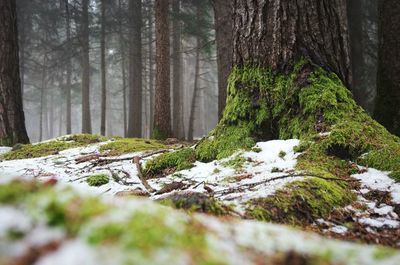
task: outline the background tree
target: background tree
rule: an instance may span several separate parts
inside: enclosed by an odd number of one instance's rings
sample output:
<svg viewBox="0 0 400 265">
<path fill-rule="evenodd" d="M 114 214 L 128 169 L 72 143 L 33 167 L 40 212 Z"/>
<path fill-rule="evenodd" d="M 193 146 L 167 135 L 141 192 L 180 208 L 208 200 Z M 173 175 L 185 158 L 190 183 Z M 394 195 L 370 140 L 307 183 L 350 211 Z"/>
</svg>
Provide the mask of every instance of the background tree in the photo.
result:
<svg viewBox="0 0 400 265">
<path fill-rule="evenodd" d="M 393 0 L 384 0 L 379 2 L 379 53 L 377 91 L 377 100 L 374 114 L 375 118 L 391 132 L 400 136 L 400 62 L 400 37 L 398 33 L 400 29 L 400 2 Z"/>
<path fill-rule="evenodd" d="M 142 137 L 142 72 L 142 36 L 141 38 L 142 30 L 142 4 L 141 0 L 129 0 L 129 11 L 130 15 L 129 22 L 129 101 L 128 124 L 128 130 L 127 137 Z"/>
<path fill-rule="evenodd" d="M 101 135 L 105 135 L 106 133 L 106 110 L 107 102 L 106 73 L 107 69 L 106 68 L 106 46 L 105 42 L 106 34 L 106 0 L 101 0 L 101 31 L 100 36 L 101 64 L 101 118 L 100 131 Z"/>
<path fill-rule="evenodd" d="M 20 74 L 19 63 L 18 37 L 17 24 L 16 4 L 15 0 L 6 0 L 0 2 L 0 90 L 0 145 L 13 145 L 16 143 L 28 143 L 29 141 L 25 127 L 24 113 L 22 103 Z"/>
<path fill-rule="evenodd" d="M 82 133 L 92 133 L 91 121 L 90 98 L 90 70 L 89 51 L 90 47 L 89 40 L 89 11 L 88 13 L 89 5 L 89 0 L 82 0 L 82 4 L 81 25 L 80 23 L 81 30 L 80 34 L 81 56 L 81 62 L 82 72 L 81 76 L 82 84 Z"/>
<path fill-rule="evenodd" d="M 153 137 L 158 138 L 167 138 L 171 136 L 171 128 L 170 83 L 170 51 L 169 28 L 168 12 L 169 8 L 169 1 L 161 0 L 155 0 L 155 6 L 156 52 L 156 77 L 155 100 L 154 126 L 153 133 Z"/>
</svg>

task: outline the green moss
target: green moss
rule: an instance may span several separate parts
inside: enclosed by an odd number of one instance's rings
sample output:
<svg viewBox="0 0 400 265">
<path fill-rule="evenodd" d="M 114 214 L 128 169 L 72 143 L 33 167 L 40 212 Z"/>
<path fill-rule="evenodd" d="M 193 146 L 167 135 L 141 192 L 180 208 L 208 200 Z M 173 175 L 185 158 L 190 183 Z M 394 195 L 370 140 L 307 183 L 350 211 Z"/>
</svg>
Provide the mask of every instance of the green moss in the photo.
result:
<svg viewBox="0 0 400 265">
<path fill-rule="evenodd" d="M 168 153 L 163 154 L 147 162 L 144 169 L 144 173 L 147 177 L 151 177 L 156 176 L 166 169 L 170 169 L 178 171 L 191 168 L 196 159 L 195 156 L 195 151 L 191 148 L 184 148 L 184 149 Z"/>
<path fill-rule="evenodd" d="M 280 151 L 278 155 L 281 159 L 285 159 L 283 158 L 285 157 L 287 153 L 283 151 Z"/>
<path fill-rule="evenodd" d="M 241 172 L 244 165 L 246 161 L 246 160 L 243 156 L 239 155 L 236 155 L 235 157 L 229 160 L 222 163 L 222 165 L 226 167 L 230 167 L 235 169 L 236 173 L 240 173 Z"/>
<path fill-rule="evenodd" d="M 274 196 L 252 200 L 246 213 L 249 216 L 256 219 L 266 221 L 273 221 L 292 224 L 300 224 L 311 223 L 315 220 L 321 217 L 326 217 L 335 207 L 346 206 L 355 198 L 354 194 L 350 193 L 346 191 L 346 185 L 340 182 L 323 180 L 323 179 L 314 178 L 303 181 L 296 181 L 289 184 L 284 188 L 276 192 Z"/>
<path fill-rule="evenodd" d="M 177 193 L 179 194 L 174 194 L 165 199 L 159 201 L 161 204 L 172 207 L 177 209 L 181 209 L 185 210 L 189 212 L 197 212 L 209 214 L 217 216 L 229 215 L 232 211 L 232 208 L 223 204 L 217 200 L 213 198 L 200 193 L 192 193 L 184 194 L 186 193 L 181 194 Z"/>
<path fill-rule="evenodd" d="M 110 179 L 108 175 L 102 174 L 96 174 L 98 175 L 93 175 L 88 177 L 86 180 L 89 186 L 99 187 L 109 183 Z"/>
<path fill-rule="evenodd" d="M 100 225 L 92 229 L 88 237 L 89 243 L 94 245 L 105 244 L 117 244 L 123 248 L 137 254 L 141 258 L 150 257 L 155 254 L 157 250 L 164 249 L 177 249 L 188 254 L 193 257 L 193 264 L 222 264 L 208 254 L 206 239 L 204 235 L 204 229 L 201 225 L 191 221 L 181 221 L 177 220 L 174 224 L 166 222 L 166 216 L 169 212 L 160 210 L 156 212 L 140 211 L 136 212 L 125 222 L 113 222 Z"/>
<path fill-rule="evenodd" d="M 50 155 L 57 154 L 61 151 L 72 148 L 83 146 L 90 144 L 101 142 L 106 140 L 107 138 L 100 136 L 96 135 L 84 134 L 76 134 L 78 135 L 73 135 L 59 138 L 59 139 L 41 143 L 35 144 L 30 144 L 22 145 L 17 149 L 8 153 L 4 154 L 1 158 L 7 160 L 22 159 L 42 157 Z"/>
<path fill-rule="evenodd" d="M 109 152 L 109 155 L 114 156 L 118 156 L 123 154 L 130 153 L 145 151 L 149 151 L 163 149 L 168 148 L 158 141 L 135 138 L 124 138 L 122 139 L 118 139 L 114 141 L 104 145 L 100 146 L 100 151 L 104 152 L 105 151 Z"/>
<path fill-rule="evenodd" d="M 29 193 L 34 192 L 40 189 L 41 187 L 42 186 L 35 182 L 33 182 L 12 181 L 6 185 L 2 185 L 0 189 L 0 204 L 14 204 L 19 202 L 25 199 L 29 194 Z"/>
</svg>

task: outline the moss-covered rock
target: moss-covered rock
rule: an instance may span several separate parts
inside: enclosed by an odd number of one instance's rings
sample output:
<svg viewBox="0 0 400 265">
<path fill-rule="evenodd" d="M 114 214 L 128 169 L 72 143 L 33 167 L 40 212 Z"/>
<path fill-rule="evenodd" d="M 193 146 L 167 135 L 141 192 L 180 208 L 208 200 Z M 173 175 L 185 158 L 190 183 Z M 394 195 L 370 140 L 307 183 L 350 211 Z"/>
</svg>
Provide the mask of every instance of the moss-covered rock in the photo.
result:
<svg viewBox="0 0 400 265">
<path fill-rule="evenodd" d="M 79 134 L 75 135 L 71 135 L 63 137 L 58 138 L 58 139 L 40 143 L 36 144 L 28 144 L 19 146 L 18 148 L 3 155 L 0 159 L 9 160 L 20 159 L 35 158 L 42 157 L 50 155 L 57 154 L 61 151 L 72 148 L 83 146 L 90 144 L 106 141 L 108 138 L 97 135 L 85 134 Z"/>
<path fill-rule="evenodd" d="M 147 178 L 151 178 L 159 176 L 164 176 L 163 171 L 167 170 L 169 174 L 173 173 L 174 171 L 178 171 L 191 168 L 196 160 L 195 151 L 191 148 L 184 148 L 184 149 L 160 155 L 149 161 L 145 163 L 144 173 Z"/>
<path fill-rule="evenodd" d="M 137 152 L 148 151 L 163 149 L 168 148 L 160 142 L 155 140 L 151 140 L 135 138 L 119 138 L 114 141 L 104 145 L 100 146 L 100 151 L 104 152 L 107 151 L 109 155 L 114 156 L 118 156 L 124 154 Z"/>
</svg>

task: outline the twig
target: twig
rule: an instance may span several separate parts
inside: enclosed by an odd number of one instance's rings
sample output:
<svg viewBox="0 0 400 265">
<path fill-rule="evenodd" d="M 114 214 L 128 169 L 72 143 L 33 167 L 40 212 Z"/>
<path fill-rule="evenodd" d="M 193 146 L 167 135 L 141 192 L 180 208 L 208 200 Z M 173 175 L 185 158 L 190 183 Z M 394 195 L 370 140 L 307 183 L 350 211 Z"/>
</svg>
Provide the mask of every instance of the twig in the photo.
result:
<svg viewBox="0 0 400 265">
<path fill-rule="evenodd" d="M 138 173 L 138 176 L 146 190 L 151 193 L 155 192 L 157 191 L 153 188 L 152 188 L 143 175 L 141 168 L 140 161 L 143 158 L 141 157 L 137 156 L 133 158 L 133 162 L 135 163 Z"/>
</svg>

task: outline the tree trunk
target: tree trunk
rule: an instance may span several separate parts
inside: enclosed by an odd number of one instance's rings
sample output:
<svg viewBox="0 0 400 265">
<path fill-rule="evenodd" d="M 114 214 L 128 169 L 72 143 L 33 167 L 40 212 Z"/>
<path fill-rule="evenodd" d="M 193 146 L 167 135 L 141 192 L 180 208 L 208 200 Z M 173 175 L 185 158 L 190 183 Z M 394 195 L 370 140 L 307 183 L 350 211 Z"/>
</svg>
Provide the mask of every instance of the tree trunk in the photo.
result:
<svg viewBox="0 0 400 265">
<path fill-rule="evenodd" d="M 125 46 L 124 44 L 125 42 L 123 34 L 122 18 L 121 13 L 122 15 L 122 0 L 118 0 L 118 6 L 120 17 L 118 18 L 119 28 L 119 40 L 120 44 L 121 62 L 122 81 L 123 101 L 123 119 L 124 137 L 127 137 L 128 122 L 127 119 L 127 96 L 126 75 L 126 69 L 125 50 Z"/>
<path fill-rule="evenodd" d="M 193 93 L 191 103 L 189 119 L 188 130 L 188 139 L 189 141 L 193 141 L 194 131 L 194 123 L 196 115 L 196 104 L 199 98 L 199 82 L 200 62 L 200 58 L 201 42 L 199 37 L 197 37 L 196 44 L 196 50 L 195 67 L 194 82 Z"/>
<path fill-rule="evenodd" d="M 91 133 L 92 131 L 91 127 L 90 94 L 90 73 L 89 50 L 89 16 L 88 12 L 89 4 L 89 0 L 82 0 L 81 28 L 81 34 L 80 38 L 81 50 L 82 84 L 82 133 Z"/>
<path fill-rule="evenodd" d="M 377 98 L 374 117 L 391 132 L 400 136 L 400 62 L 400 37 L 399 33 L 400 27 L 400 2 L 395 0 L 384 0 L 379 2 L 379 49 L 377 91 Z"/>
<path fill-rule="evenodd" d="M 169 1 L 165 0 L 155 0 L 156 32 L 156 81 L 155 104 L 154 124 L 153 135 L 154 138 L 163 139 L 167 138 L 171 136 L 171 117 L 170 94 L 170 51 L 169 28 L 168 12 L 169 8 Z"/>
<path fill-rule="evenodd" d="M 65 5 L 66 23 L 67 51 L 68 55 L 66 59 L 66 85 L 65 89 L 66 111 L 66 131 L 67 135 L 72 133 L 71 112 L 71 87 L 72 69 L 71 56 L 72 52 L 71 27 L 71 21 L 68 0 L 65 0 Z"/>
<path fill-rule="evenodd" d="M 130 24 L 129 31 L 129 75 L 129 99 L 128 132 L 127 137 L 142 137 L 142 68 L 143 70 L 142 61 L 142 40 L 141 36 L 142 22 L 142 5 L 141 0 L 129 0 L 129 7 L 130 12 L 129 23 Z"/>
<path fill-rule="evenodd" d="M 47 107 L 46 93 L 47 87 L 47 53 L 45 52 L 43 56 L 42 71 L 41 81 L 40 98 L 40 111 L 39 116 L 40 114 L 39 123 L 39 142 L 43 141 L 44 137 L 44 118 L 48 119 L 46 115 L 45 117 L 45 110 Z"/>
<path fill-rule="evenodd" d="M 284 72 L 290 70 L 292 64 L 302 58 L 309 60 L 329 71 L 334 72 L 348 86 L 351 82 L 350 54 L 346 15 L 346 0 L 340 0 L 306 0 L 297 2 L 293 1 L 265 0 L 235 0 L 234 5 L 234 65 L 243 66 L 247 64 L 270 68 L 275 71 Z"/>
<path fill-rule="evenodd" d="M 347 2 L 347 4 L 349 27 L 350 38 L 351 52 L 351 59 L 352 71 L 353 77 L 351 86 L 353 93 L 354 98 L 358 103 L 364 107 L 366 106 L 366 102 L 364 100 L 366 99 L 365 94 L 365 87 L 362 86 L 364 61 L 363 57 L 364 53 L 363 40 L 363 0 L 352 0 Z"/>
<path fill-rule="evenodd" d="M 105 4 L 105 0 L 101 0 L 101 31 L 100 36 L 101 64 L 101 118 L 100 131 L 101 135 L 105 135 L 106 133 L 106 121 L 107 103 L 106 105 L 107 100 L 106 79 L 106 62 L 105 55 L 106 51 L 105 42 L 105 27 L 106 21 L 105 9 L 106 11 Z"/>
<path fill-rule="evenodd" d="M 214 11 L 215 21 L 216 39 L 217 51 L 218 75 L 218 112 L 219 118 L 221 118 L 225 107 L 226 101 L 226 97 L 227 83 L 230 72 L 231 72 L 233 52 L 233 37 L 232 4 L 230 1 L 222 0 L 213 0 Z"/>
<path fill-rule="evenodd" d="M 172 46 L 173 56 L 173 118 L 173 136 L 179 139 L 184 138 L 183 123 L 183 110 L 181 77 L 181 22 L 179 17 L 180 13 L 180 0 L 174 0 L 172 6 L 172 10 L 174 18 L 172 27 L 173 35 L 173 42 Z"/>
<path fill-rule="evenodd" d="M 28 143 L 29 141 L 25 126 L 25 121 L 22 103 L 21 88 L 20 71 L 19 66 L 17 21 L 15 0 L 4 0 L 0 2 L 0 88 L 0 145 L 7 145 L 11 146 L 17 143 Z"/>
<path fill-rule="evenodd" d="M 148 53 L 149 59 L 148 57 L 149 69 L 149 120 L 150 118 L 149 125 L 149 135 L 151 136 L 153 131 L 154 121 L 154 65 L 153 38 L 153 19 L 151 7 L 149 7 L 148 10 L 148 28 L 149 26 L 148 34 L 147 39 L 148 37 L 148 47 L 149 55 Z"/>
</svg>

